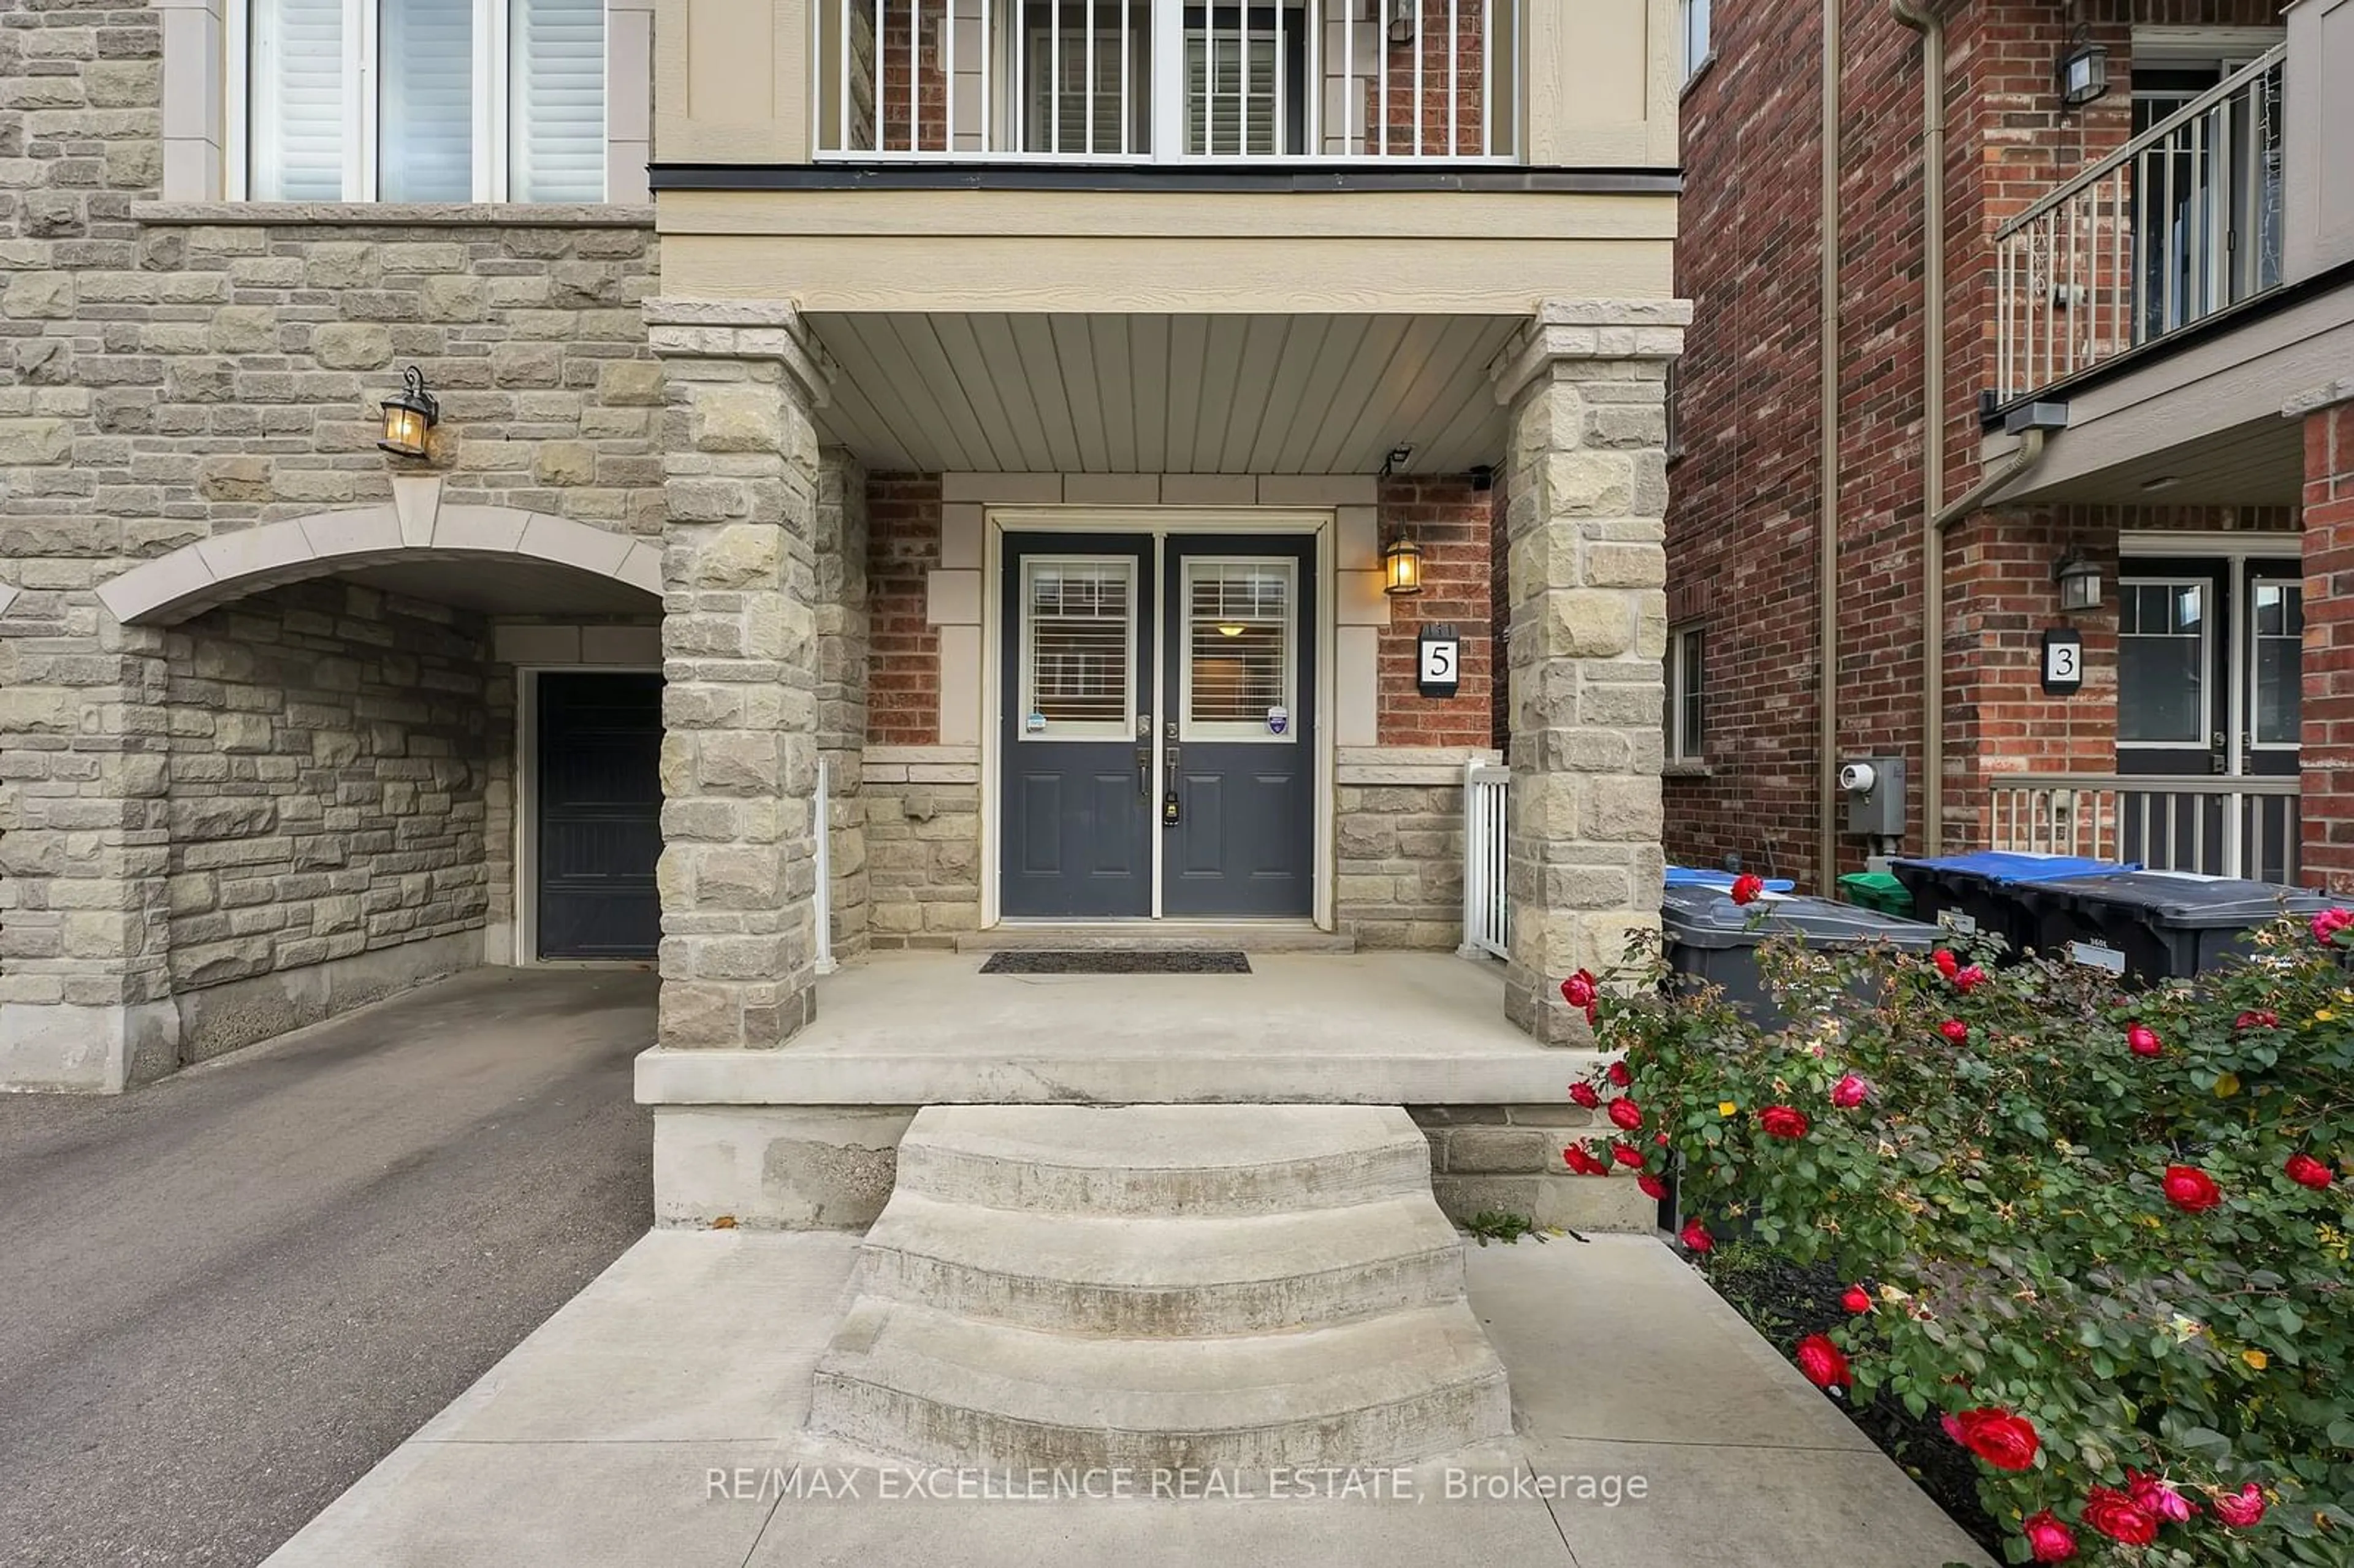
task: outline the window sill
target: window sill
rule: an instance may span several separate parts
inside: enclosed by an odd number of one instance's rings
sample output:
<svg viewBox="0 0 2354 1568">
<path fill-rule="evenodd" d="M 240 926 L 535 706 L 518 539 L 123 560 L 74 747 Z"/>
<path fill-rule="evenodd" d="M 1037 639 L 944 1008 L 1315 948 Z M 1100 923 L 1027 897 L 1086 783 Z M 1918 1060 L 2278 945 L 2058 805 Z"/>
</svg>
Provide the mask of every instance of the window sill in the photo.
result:
<svg viewBox="0 0 2354 1568">
<path fill-rule="evenodd" d="M 1681 758 L 1670 758 L 1664 762 L 1661 772 L 1662 779 L 1704 779 L 1712 778 L 1713 770 L 1705 759 Z"/>
<path fill-rule="evenodd" d="M 655 217 L 652 205 L 544 203 L 462 204 L 148 201 L 132 204 L 133 221 L 154 226 L 320 225 L 400 227 L 611 228 L 652 228 Z"/>
<path fill-rule="evenodd" d="M 1679 91 L 1679 100 L 1688 97 L 1694 88 L 1710 71 L 1718 58 L 1712 49 L 1691 69 Z"/>
</svg>

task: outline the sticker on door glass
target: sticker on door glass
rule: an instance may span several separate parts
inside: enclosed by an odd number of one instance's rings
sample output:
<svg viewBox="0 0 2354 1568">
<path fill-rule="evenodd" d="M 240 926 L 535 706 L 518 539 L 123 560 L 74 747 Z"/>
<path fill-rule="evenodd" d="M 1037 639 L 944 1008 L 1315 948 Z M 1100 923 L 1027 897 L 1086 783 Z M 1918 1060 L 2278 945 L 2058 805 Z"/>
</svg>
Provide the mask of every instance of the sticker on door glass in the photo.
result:
<svg viewBox="0 0 2354 1568">
<path fill-rule="evenodd" d="M 1041 733 L 1047 729 L 1047 719 L 1044 712 L 1033 711 L 1024 719 L 1024 728 L 1027 733 Z"/>
<path fill-rule="evenodd" d="M 1266 715 L 1267 728 L 1271 735 L 1280 736 L 1287 734 L 1289 723 L 1289 715 L 1287 707 L 1280 705 L 1267 707 Z"/>
</svg>

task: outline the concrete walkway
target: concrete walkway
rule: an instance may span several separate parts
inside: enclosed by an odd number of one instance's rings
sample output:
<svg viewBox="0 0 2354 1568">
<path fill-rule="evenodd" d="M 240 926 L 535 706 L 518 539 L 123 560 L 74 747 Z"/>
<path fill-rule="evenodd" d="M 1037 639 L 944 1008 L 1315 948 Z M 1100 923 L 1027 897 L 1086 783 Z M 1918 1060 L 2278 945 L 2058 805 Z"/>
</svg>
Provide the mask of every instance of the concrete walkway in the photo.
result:
<svg viewBox="0 0 2354 1568">
<path fill-rule="evenodd" d="M 649 1115 L 631 1102 L 631 1059 L 652 1035 L 653 976 L 642 972 L 488 969 L 460 977 L 111 1099 L 0 1095 L 0 1565 L 48 1568 L 244 1568 L 260 1561 L 561 1306 L 641 1235 L 650 1220 Z"/>
<path fill-rule="evenodd" d="M 1213 1496 L 1210 1478 L 1167 1478 L 1193 1499 L 957 1497 L 980 1488 L 1051 1492 L 1054 1480 L 933 1473 L 917 1480 L 801 1436 L 811 1369 L 837 1316 L 857 1239 L 850 1234 L 654 1232 L 588 1289 L 269 1561 L 269 1568 L 1030 1568 L 1034 1565 L 1353 1564 L 1372 1568 L 1510 1563 L 1519 1568 L 1924 1568 L 1986 1559 L 1914 1485 L 1656 1240 L 1630 1235 L 1470 1250 L 1471 1298 L 1511 1372 L 1521 1437 L 1511 1447 L 1420 1468 L 1402 1481 L 1380 1473 L 1287 1483 L 1313 1496 L 1246 1499 Z"/>
</svg>

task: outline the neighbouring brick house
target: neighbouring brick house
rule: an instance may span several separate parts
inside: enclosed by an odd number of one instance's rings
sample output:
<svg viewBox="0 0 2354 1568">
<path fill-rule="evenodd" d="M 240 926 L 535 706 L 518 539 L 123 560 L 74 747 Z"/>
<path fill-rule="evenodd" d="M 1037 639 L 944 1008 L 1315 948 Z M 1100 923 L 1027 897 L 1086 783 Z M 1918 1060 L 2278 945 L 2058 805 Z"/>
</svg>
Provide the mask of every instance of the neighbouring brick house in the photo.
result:
<svg viewBox="0 0 2354 1568">
<path fill-rule="evenodd" d="M 2354 10 L 2339 0 L 2095 0 L 2075 6 L 2026 0 L 1692 8 L 1681 132 L 1689 187 L 1679 242 L 1679 286 L 1698 313 L 1675 391 L 1667 836 L 1671 859 L 1742 863 L 1819 885 L 1879 849 L 2041 848 L 2344 887 L 2354 874 L 2354 831 L 2344 819 L 2346 678 L 2333 652 L 2349 587 L 2330 509 L 2342 495 L 2354 338 L 2354 200 L 2342 60 Z M 1897 847 L 1847 836 L 1838 764 L 1878 756 L 1907 765 L 1906 833 Z M 2105 69 L 2105 92 L 2063 102 L 2062 68 Z M 2063 608 L 2062 573 L 2099 576 L 2094 602 Z M 1837 235 L 1830 313 L 1824 313 L 1825 228 Z M 1825 25 L 1832 29 L 1829 156 L 1826 143 Z M 2079 642 L 2081 685 L 2044 678 L 2061 673 Z"/>
<path fill-rule="evenodd" d="M 660 960 L 665 1049 L 778 1046 L 811 1016 L 822 964 L 1020 923 L 1263 921 L 1362 947 L 1453 950 L 1462 939 L 1465 768 L 1514 749 L 1508 1013 L 1548 1042 L 1584 1037 L 1554 986 L 1657 916 L 1665 375 L 1687 313 L 1670 294 L 1675 133 L 1665 0 L 1621 0 L 1576 13 L 1495 0 L 1289 0 L 1244 22 L 1140 2 L 1075 23 L 1007 5 L 991 26 L 939 0 L 162 0 L 15 9 L 0 21 L 0 1084 L 115 1090 L 469 965 Z M 436 401 L 422 454 L 388 450 L 383 405 L 420 389 Z M 1428 638 L 1453 649 L 1440 687 L 1425 670 Z"/>
</svg>

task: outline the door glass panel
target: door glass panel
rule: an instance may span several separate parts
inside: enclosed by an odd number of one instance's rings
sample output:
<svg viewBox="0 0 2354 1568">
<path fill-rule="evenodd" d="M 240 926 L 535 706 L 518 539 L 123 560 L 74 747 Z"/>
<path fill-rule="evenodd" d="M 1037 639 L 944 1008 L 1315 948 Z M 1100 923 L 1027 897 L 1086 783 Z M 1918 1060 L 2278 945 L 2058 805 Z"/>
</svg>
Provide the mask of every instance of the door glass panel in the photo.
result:
<svg viewBox="0 0 2354 1568">
<path fill-rule="evenodd" d="M 2120 743 L 2207 745 L 2206 703 L 2203 678 L 2207 663 L 2206 584 L 2197 581 L 2158 582 L 2128 581 L 2121 585 L 2117 734 Z"/>
<path fill-rule="evenodd" d="M 1292 702 L 1294 564 L 1278 560 L 1190 560 L 1185 563 L 1186 645 L 1183 699 L 1187 733 L 1225 738 L 1269 737 L 1288 734 Z"/>
<path fill-rule="evenodd" d="M 1129 737 L 1134 715 L 1135 563 L 1128 557 L 1085 558 L 1034 558 L 1024 563 L 1023 711 L 1019 729 L 1023 739 Z"/>
<path fill-rule="evenodd" d="M 2296 746 L 2300 742 L 2301 699 L 2302 591 L 2299 584 L 2260 580 L 2251 584 L 2252 631 L 2253 639 L 2253 737 L 2257 745 Z"/>
</svg>

